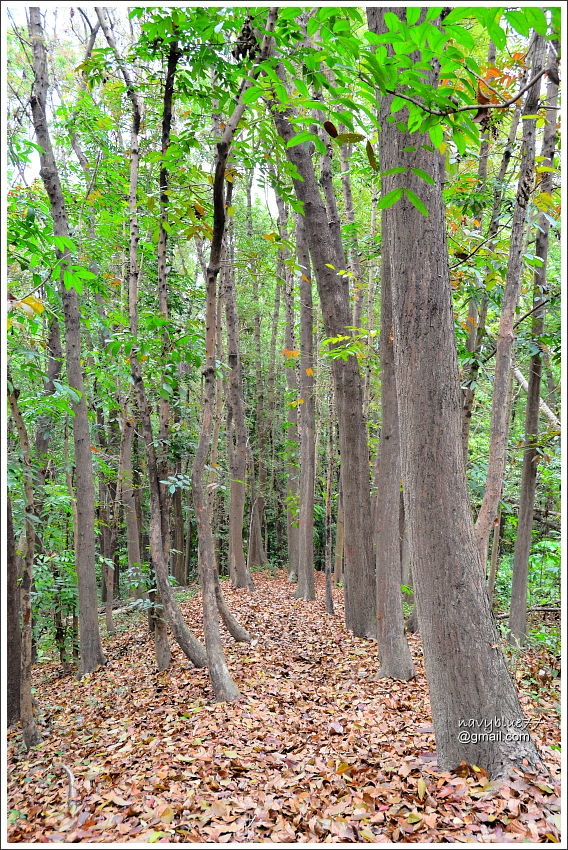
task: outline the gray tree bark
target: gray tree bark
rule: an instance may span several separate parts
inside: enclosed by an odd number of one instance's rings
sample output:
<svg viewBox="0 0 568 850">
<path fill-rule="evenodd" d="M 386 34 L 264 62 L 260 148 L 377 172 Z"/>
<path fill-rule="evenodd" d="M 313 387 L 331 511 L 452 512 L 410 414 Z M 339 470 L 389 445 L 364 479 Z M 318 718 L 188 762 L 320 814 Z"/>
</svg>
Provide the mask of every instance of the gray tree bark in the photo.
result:
<svg viewBox="0 0 568 850">
<path fill-rule="evenodd" d="M 363 387 L 357 357 L 351 356 L 346 359 L 333 358 L 332 363 L 340 441 L 345 518 L 345 609 L 346 623 L 356 636 L 376 638 L 374 573 L 367 431 L 363 411 Z M 347 281 L 337 273 L 339 246 L 316 180 L 309 143 L 286 148 L 286 156 L 297 169 L 299 177 L 293 180 L 296 196 L 303 204 L 307 241 L 317 282 L 326 331 L 328 337 L 349 336 L 352 319 Z M 273 117 L 277 131 L 284 142 L 290 141 L 296 133 L 284 112 L 273 111 Z"/>
<path fill-rule="evenodd" d="M 413 576 L 437 748 L 438 764 L 444 769 L 454 768 L 463 760 L 486 768 L 492 775 L 501 775 L 511 766 L 536 765 L 540 758 L 526 727 L 514 685 L 501 652 L 486 593 L 484 572 L 476 543 L 467 489 L 461 437 L 462 413 L 442 195 L 443 167 L 442 157 L 432 149 L 427 135 L 397 131 L 385 138 L 381 170 L 406 166 L 405 173 L 385 177 L 385 191 L 406 187 L 420 196 L 429 213 L 424 217 L 405 196 L 384 213 L 383 228 L 391 269 L 396 385 L 399 408 L 402 472 Z M 476 729 L 497 718 L 520 728 L 524 735 L 502 736 L 503 740 L 465 739 L 461 724 L 475 724 Z M 368 27 L 374 32 L 383 32 L 385 10 L 402 16 L 400 8 L 389 9 L 367 8 Z M 433 185 L 426 183 L 409 169 L 420 168 L 432 177 Z M 436 85 L 436 76 L 431 72 L 431 84 Z"/>
<path fill-rule="evenodd" d="M 528 578 L 528 565 L 532 539 L 533 516 L 539 455 L 537 451 L 538 429 L 542 367 L 542 356 L 540 350 L 531 357 L 527 396 L 525 427 L 525 442 L 516 540 L 515 541 L 509 627 L 509 641 L 518 645 L 526 642 L 527 630 L 526 605 Z M 532 331 L 533 336 L 536 340 L 544 333 L 545 317 L 544 299 L 547 291 L 547 279 L 546 275 L 550 224 L 548 216 L 541 214 L 538 219 L 535 254 L 542 262 L 542 266 L 535 268 L 534 283 Z M 552 167 L 554 156 L 556 136 L 556 107 L 558 99 L 558 84 L 549 78 L 546 101 L 546 122 L 541 154 L 543 158 L 542 165 Z M 553 189 L 553 172 L 543 172 L 539 191 L 551 193 Z M 552 53 L 553 61 L 557 54 L 553 48 Z"/>
<path fill-rule="evenodd" d="M 491 420 L 491 431 L 487 475 L 484 496 L 475 525 L 476 538 L 483 565 L 487 560 L 488 542 L 493 522 L 496 518 L 505 469 L 508 432 L 508 420 L 506 408 L 502 401 L 506 398 L 512 360 L 515 313 L 519 298 L 521 286 L 522 256 L 527 208 L 534 177 L 536 120 L 526 116 L 534 115 L 538 107 L 540 88 L 540 80 L 528 91 L 523 111 L 523 141 L 516 200 L 511 230 L 508 265 L 496 347 Z M 545 41 L 542 36 L 536 35 L 533 44 L 532 71 L 534 76 L 540 72 L 543 66 Z"/>
<path fill-rule="evenodd" d="M 299 499 L 298 540 L 298 585 L 295 597 L 311 600 L 315 600 L 314 555 L 313 538 L 314 530 L 315 442 L 315 390 L 313 348 L 313 313 L 312 284 L 308 249 L 305 236 L 305 224 L 302 216 L 297 216 L 296 235 L 299 271 L 300 317 L 300 336 L 299 393 L 302 403 L 300 407 L 300 476 Z"/>
</svg>

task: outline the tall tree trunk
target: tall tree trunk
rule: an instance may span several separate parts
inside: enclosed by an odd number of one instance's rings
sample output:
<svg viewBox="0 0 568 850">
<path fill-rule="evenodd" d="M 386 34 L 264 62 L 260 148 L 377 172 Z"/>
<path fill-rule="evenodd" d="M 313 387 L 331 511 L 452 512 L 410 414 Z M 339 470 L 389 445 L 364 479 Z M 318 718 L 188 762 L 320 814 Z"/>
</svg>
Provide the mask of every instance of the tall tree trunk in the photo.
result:
<svg viewBox="0 0 568 850">
<path fill-rule="evenodd" d="M 472 360 L 464 370 L 463 381 L 463 410 L 462 439 L 464 458 L 468 457 L 469 434 L 475 399 L 475 388 L 480 368 L 479 354 L 485 332 L 485 327 L 488 305 L 487 291 L 483 291 L 479 308 L 475 302 L 470 302 L 470 328 L 468 338 L 468 349 L 472 354 Z M 502 217 L 502 206 L 507 184 L 507 172 L 514 151 L 518 128 L 522 113 L 522 102 L 519 102 L 514 111 L 505 147 L 497 175 L 493 182 L 493 200 L 489 226 L 486 239 L 486 249 L 489 253 L 494 249 L 496 237 L 499 231 Z M 486 163 L 483 148 L 480 152 L 479 176 L 481 181 L 486 175 Z M 492 265 L 487 265 L 485 272 L 485 278 L 492 272 Z M 521 84 L 526 83 L 526 72 Z M 492 55 L 490 48 L 488 58 Z"/>
<path fill-rule="evenodd" d="M 6 509 L 7 523 L 6 532 L 7 540 L 6 558 L 7 562 L 6 573 L 6 648 L 7 662 L 6 685 L 6 720 L 8 728 L 20 720 L 21 656 L 22 639 L 20 620 L 20 589 L 18 583 L 18 562 L 16 553 L 11 501 L 8 496 Z"/>
<path fill-rule="evenodd" d="M 141 569 L 142 565 L 139 526 L 134 493 L 132 453 L 134 433 L 134 422 L 126 412 L 122 426 L 123 431 L 121 459 L 122 479 L 119 483 L 122 497 L 124 519 L 126 530 L 127 553 L 130 585 L 134 587 L 134 593 L 137 598 L 142 598 L 144 594 L 144 588 Z"/>
<path fill-rule="evenodd" d="M 475 527 L 475 532 L 482 563 L 486 564 L 489 535 L 497 514 L 505 468 L 508 432 L 507 423 L 507 412 L 502 402 L 506 396 L 512 360 L 515 313 L 520 293 L 522 274 L 522 258 L 526 213 L 534 176 L 536 120 L 530 117 L 539 108 L 540 80 L 528 91 L 523 111 L 523 142 L 516 200 L 512 224 L 506 280 L 496 346 L 489 456 L 484 496 Z M 533 41 L 532 75 L 537 75 L 543 66 L 545 42 L 543 36 L 537 35 Z"/>
<path fill-rule="evenodd" d="M 298 215 L 296 221 L 296 236 L 299 272 L 300 316 L 300 337 L 299 392 L 302 403 L 300 407 L 300 466 L 298 548 L 298 584 L 296 596 L 308 600 L 315 600 L 314 557 L 313 544 L 314 526 L 315 448 L 315 393 L 313 343 L 313 310 L 312 287 L 308 249 L 305 236 L 305 227 L 303 217 Z"/>
<path fill-rule="evenodd" d="M 335 477 L 335 454 L 333 434 L 334 427 L 333 420 L 333 409 L 332 394 L 329 392 L 328 407 L 328 442 L 326 482 L 326 496 L 325 505 L 326 527 L 325 558 L 325 597 L 326 611 L 329 615 L 334 613 L 334 606 L 332 588 L 332 561 L 333 545 L 332 522 L 332 500 Z"/>
<path fill-rule="evenodd" d="M 381 407 L 382 411 L 380 445 L 377 459 L 375 521 L 376 590 L 377 598 L 377 639 L 381 665 L 378 675 L 404 681 L 414 677 L 414 669 L 410 652 L 404 633 L 404 623 L 401 594 L 402 572 L 400 530 L 400 498 L 401 476 L 399 422 L 395 376 L 391 281 L 391 265 L 388 253 L 388 240 L 384 240 L 382 250 L 381 328 L 380 340 L 381 360 Z M 381 127 L 385 126 L 390 107 L 390 98 L 384 100 L 381 110 Z M 390 145 L 386 130 L 380 133 L 380 144 Z M 382 233 L 385 233 L 384 211 Z"/>
<path fill-rule="evenodd" d="M 298 580 L 299 558 L 299 532 L 298 521 L 299 499 L 298 454 L 299 439 L 298 420 L 298 378 L 295 367 L 296 349 L 294 287 L 293 276 L 286 262 L 287 252 L 279 252 L 277 276 L 283 281 L 285 314 L 284 359 L 287 399 L 286 409 L 287 415 L 286 442 L 286 493 L 287 567 L 289 581 Z M 287 239 L 287 212 L 285 202 L 277 194 L 278 218 L 278 228 L 281 241 Z"/>
<path fill-rule="evenodd" d="M 162 535 L 160 479 L 153 437 L 150 407 L 147 400 L 138 353 L 133 347 L 130 356 L 131 375 L 137 396 L 143 439 L 146 451 L 150 492 L 150 518 L 149 539 L 151 562 L 155 575 L 159 597 L 156 601 L 161 605 L 177 642 L 182 650 L 196 667 L 206 666 L 207 660 L 204 648 L 187 627 L 182 617 L 169 581 L 168 568 Z M 137 194 L 139 157 L 139 135 L 141 120 L 140 103 L 127 70 L 117 48 L 112 34 L 105 19 L 105 9 L 96 8 L 100 24 L 109 45 L 113 52 L 125 82 L 127 93 L 132 105 L 132 116 L 130 149 L 129 216 L 130 221 L 128 291 L 130 331 L 135 339 L 138 333 L 138 280 L 139 276 L 138 249 L 139 236 L 138 231 Z"/>
<path fill-rule="evenodd" d="M 502 515 L 500 509 L 497 518 L 494 524 L 492 546 L 491 553 L 490 570 L 488 580 L 488 594 L 490 605 L 493 605 L 493 601 L 495 590 L 497 573 L 499 564 L 500 546 L 502 527 Z"/>
<path fill-rule="evenodd" d="M 361 328 L 365 298 L 365 291 L 363 285 L 363 275 L 360 260 L 350 175 L 350 160 L 352 152 L 352 145 L 342 145 L 340 149 L 341 177 L 345 210 L 345 218 L 348 226 L 350 247 L 348 252 L 349 256 L 349 270 L 352 274 L 353 292 L 353 327 Z"/>
<path fill-rule="evenodd" d="M 363 412 L 362 381 L 357 358 L 352 355 L 345 359 L 333 358 L 332 363 L 339 430 L 345 517 L 345 611 L 346 623 L 356 636 L 376 638 L 374 575 L 367 430 Z M 296 196 L 303 204 L 307 241 L 317 282 L 327 337 L 349 336 L 352 319 L 347 281 L 337 273 L 338 256 L 342 251 L 319 190 L 311 158 L 310 145 L 304 143 L 286 149 L 287 158 L 296 167 L 299 177 L 293 180 Z M 288 119 L 288 113 L 273 111 L 273 117 L 277 131 L 286 144 L 295 136 L 295 129 Z"/>
<path fill-rule="evenodd" d="M 168 240 L 169 180 L 169 172 L 163 161 L 159 173 L 160 213 L 160 224 L 157 249 L 158 299 L 160 315 L 165 320 L 169 319 L 167 246 Z M 174 40 L 169 45 L 164 85 L 161 131 L 161 152 L 164 157 L 169 149 L 172 120 L 175 78 L 180 52 L 178 42 Z M 158 442 L 160 449 L 158 461 L 160 481 L 166 481 L 170 474 L 170 466 L 168 456 L 172 410 L 169 397 L 161 397 L 159 404 Z M 160 484 L 162 536 L 165 557 L 168 564 L 171 545 L 170 518 L 169 504 L 170 500 L 167 484 Z M 162 354 L 163 382 L 171 387 L 173 398 L 176 381 L 175 367 L 168 355 L 171 345 L 167 325 L 162 330 Z"/>
<path fill-rule="evenodd" d="M 413 575 L 439 764 L 444 769 L 454 768 L 463 760 L 483 767 L 495 776 L 503 773 L 511 766 L 536 765 L 540 759 L 526 727 L 514 686 L 501 651 L 485 588 L 485 578 L 475 537 L 467 489 L 461 438 L 462 406 L 455 341 L 442 192 L 444 178 L 442 157 L 430 146 L 427 134 L 399 132 L 396 124 L 384 123 L 381 129 L 382 171 L 407 167 L 404 173 L 383 177 L 383 192 L 400 187 L 412 190 L 423 200 L 429 216 L 422 215 L 405 196 L 384 213 L 383 234 L 391 269 L 396 386 L 399 408 L 402 471 Z M 464 736 L 462 726 L 479 729 L 492 718 L 503 718 L 508 727 L 521 727 L 523 735 Z M 385 33 L 384 13 L 389 10 L 402 17 L 401 9 L 367 8 L 370 31 Z M 419 168 L 432 177 L 432 186 L 419 178 L 411 169 Z M 429 80 L 436 86 L 434 71 Z"/>
<path fill-rule="evenodd" d="M 254 585 L 245 560 L 243 541 L 243 529 L 246 486 L 246 463 L 248 436 L 245 414 L 238 332 L 238 320 L 234 282 L 234 256 L 232 240 L 227 246 L 229 261 L 224 276 L 224 295 L 227 331 L 227 345 L 229 372 L 227 390 L 227 438 L 230 472 L 229 542 L 230 564 L 230 573 L 233 584 L 237 587 L 253 589 Z M 231 203 L 230 197 L 232 188 L 231 182 L 227 189 L 227 206 Z"/>
<path fill-rule="evenodd" d="M 215 316 L 217 296 L 217 278 L 219 273 L 226 220 L 225 201 L 225 173 L 230 146 L 245 109 L 242 96 L 261 70 L 257 67 L 241 85 L 236 103 L 217 144 L 213 186 L 213 232 L 209 260 L 206 271 L 206 357 L 203 375 L 204 382 L 202 415 L 199 439 L 193 466 L 192 490 L 198 530 L 199 548 L 199 563 L 203 596 L 204 626 L 208 668 L 216 699 L 222 701 L 236 700 L 239 696 L 239 691 L 228 670 L 223 649 L 218 619 L 217 585 L 218 579 L 212 531 L 207 509 L 207 502 L 204 485 L 204 474 L 211 443 L 211 433 L 216 377 L 215 350 Z M 271 40 L 270 34 L 275 23 L 277 10 L 272 8 L 268 14 L 264 37 L 258 58 L 259 63 L 266 57 Z"/>
<path fill-rule="evenodd" d="M 531 357 L 527 396 L 525 431 L 525 439 L 517 531 L 515 542 L 511 599 L 511 608 L 509 622 L 510 633 L 509 638 L 512 643 L 521 644 L 525 642 L 527 633 L 526 606 L 528 575 L 528 564 L 532 539 L 533 516 L 539 454 L 537 450 L 540 391 L 542 368 L 542 356 L 540 350 Z M 545 313 L 544 300 L 547 290 L 547 280 L 546 276 L 550 222 L 548 216 L 543 213 L 538 219 L 535 253 L 541 260 L 542 266 L 535 268 L 534 283 L 532 333 L 536 341 L 544 333 Z M 558 98 L 558 84 L 549 78 L 546 101 L 546 123 L 541 153 L 543 166 L 552 168 L 556 139 L 556 109 Z M 551 193 L 553 189 L 553 172 L 544 172 L 541 180 L 540 192 Z M 554 48 L 551 52 L 554 58 L 557 54 Z"/>
<path fill-rule="evenodd" d="M 335 551 L 334 554 L 334 579 L 336 584 L 343 582 L 344 574 L 344 549 L 345 529 L 343 495 L 341 481 L 341 477 L 339 474 L 338 503 L 336 521 Z"/>
<path fill-rule="evenodd" d="M 24 743 L 27 750 L 41 742 L 41 736 L 35 722 L 33 711 L 32 692 L 32 620 L 31 591 L 33 580 L 33 567 L 36 543 L 35 522 L 36 521 L 32 462 L 30 443 L 26 427 L 17 402 L 19 392 L 14 385 L 8 372 L 8 399 L 11 413 L 17 432 L 23 460 L 23 476 L 25 500 L 25 553 L 22 564 L 20 587 L 20 602 L 22 619 L 21 632 L 21 661 L 19 698 L 20 702 L 20 718 Z"/>
<path fill-rule="evenodd" d="M 73 431 L 76 469 L 77 535 L 76 563 L 78 582 L 81 674 L 89 673 L 105 662 L 100 639 L 97 611 L 97 595 L 95 571 L 95 525 L 94 486 L 89 425 L 81 361 L 81 339 L 78 295 L 74 288 L 67 289 L 61 281 L 60 288 L 63 304 L 66 335 L 66 362 L 68 383 L 76 391 L 78 400 L 73 402 Z M 69 238 L 69 224 L 47 122 L 46 105 L 48 86 L 46 48 L 39 7 L 31 7 L 29 15 L 29 32 L 33 56 L 34 80 L 30 102 L 37 141 L 42 149 L 40 156 L 40 173 L 49 199 L 53 220 L 53 229 L 56 236 Z M 63 270 L 69 259 L 68 249 L 56 252 Z"/>
<path fill-rule="evenodd" d="M 251 527 L 252 533 L 249 538 L 249 564 L 262 566 L 268 561 L 264 545 L 262 532 L 265 517 L 266 489 L 267 476 L 266 461 L 268 456 L 267 425 L 264 404 L 264 385 L 261 338 L 261 329 L 262 319 L 258 273 L 253 268 L 252 273 L 253 301 L 255 306 L 253 335 L 256 358 L 256 431 L 258 452 L 257 461 L 258 474 L 256 479 L 257 495 L 253 503 L 253 519 Z M 253 236 L 252 201 L 252 187 L 254 176 L 254 168 L 249 171 L 247 178 L 246 191 L 247 202 L 246 221 L 247 236 L 252 247 Z"/>
</svg>

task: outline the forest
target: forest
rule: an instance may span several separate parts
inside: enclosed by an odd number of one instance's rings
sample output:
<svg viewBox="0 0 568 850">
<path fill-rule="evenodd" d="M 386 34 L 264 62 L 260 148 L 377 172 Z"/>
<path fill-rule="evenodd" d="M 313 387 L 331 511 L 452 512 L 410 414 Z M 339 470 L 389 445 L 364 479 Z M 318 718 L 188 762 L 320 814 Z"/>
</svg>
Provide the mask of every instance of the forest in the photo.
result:
<svg viewBox="0 0 568 850">
<path fill-rule="evenodd" d="M 11 844 L 344 843 L 556 843 L 560 841 L 561 263 L 561 5 L 245 6 L 225 5 L 135 6 L 5 5 L 3 25 L 5 55 L 5 424 L 5 781 L 4 840 Z"/>
</svg>

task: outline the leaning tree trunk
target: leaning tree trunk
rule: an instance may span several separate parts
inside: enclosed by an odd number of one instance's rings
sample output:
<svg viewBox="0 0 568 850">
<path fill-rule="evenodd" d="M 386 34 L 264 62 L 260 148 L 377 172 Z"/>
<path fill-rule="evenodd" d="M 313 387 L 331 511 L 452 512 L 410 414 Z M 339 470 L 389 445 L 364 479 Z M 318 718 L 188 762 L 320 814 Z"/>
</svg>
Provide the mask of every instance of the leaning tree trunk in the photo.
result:
<svg viewBox="0 0 568 850">
<path fill-rule="evenodd" d="M 130 355 L 131 374 L 137 396 L 143 440 L 146 448 L 150 496 L 150 518 L 149 539 L 151 562 L 155 575 L 160 605 L 181 649 L 196 667 L 206 666 L 207 658 L 203 647 L 187 627 L 183 619 L 169 581 L 168 567 L 162 534 L 160 479 L 153 437 L 150 407 L 146 395 L 138 352 L 133 348 Z M 137 194 L 139 158 L 139 134 L 141 122 L 141 111 L 138 97 L 105 18 L 105 10 L 97 8 L 100 24 L 109 45 L 113 52 L 125 82 L 132 109 L 130 153 L 129 200 L 129 218 L 130 222 L 128 292 L 130 332 L 135 339 L 138 333 L 138 280 L 139 276 Z M 166 657 L 157 644 L 158 663 Z"/>
<path fill-rule="evenodd" d="M 243 95 L 260 72 L 258 67 L 241 85 L 235 106 L 225 125 L 221 138 L 217 143 L 213 187 L 213 232 L 209 258 L 206 270 L 206 350 L 202 415 L 199 439 L 193 466 L 192 489 L 198 532 L 199 558 L 203 597 L 204 626 L 208 668 L 215 696 L 218 701 L 236 700 L 240 694 L 227 666 L 223 649 L 218 619 L 217 590 L 217 568 L 212 530 L 208 514 L 204 479 L 206 463 L 210 451 L 216 378 L 215 347 L 215 320 L 217 296 L 217 278 L 219 273 L 226 220 L 225 197 L 225 174 L 230 147 L 245 109 Z M 270 35 L 276 19 L 276 10 L 272 8 L 267 17 L 266 32 L 258 58 L 259 63 L 266 57 L 270 42 Z"/>
<path fill-rule="evenodd" d="M 475 526 L 475 532 L 482 563 L 486 563 L 490 532 L 497 514 L 505 470 L 508 432 L 508 416 L 503 400 L 506 396 L 512 361 L 515 313 L 521 290 L 524 234 L 528 203 L 533 183 L 534 171 L 536 120 L 532 118 L 538 107 L 540 88 L 540 80 L 528 91 L 523 112 L 523 141 L 516 200 L 512 224 L 506 280 L 496 346 L 489 455 L 485 493 Z M 540 72 L 543 64 L 545 40 L 538 34 L 534 39 L 532 68 L 534 76 Z"/>
<path fill-rule="evenodd" d="M 517 531 L 515 543 L 509 625 L 511 642 L 521 644 L 525 642 L 527 630 L 526 603 L 528 576 L 528 564 L 532 539 L 532 527 L 538 463 L 537 441 L 542 367 L 542 356 L 540 349 L 531 357 L 527 396 L 525 428 L 525 439 Z M 544 332 L 544 301 L 547 286 L 546 275 L 550 223 L 548 216 L 543 213 L 538 219 L 535 254 L 543 264 L 535 269 L 534 282 L 532 333 L 536 341 Z M 551 168 L 553 163 L 556 135 L 556 108 L 558 97 L 558 84 L 549 78 L 546 101 L 547 116 L 542 149 L 542 165 Z M 544 172 L 539 190 L 544 193 L 551 193 L 553 189 L 553 172 Z"/>
<path fill-rule="evenodd" d="M 76 474 L 77 534 L 76 561 L 79 604 L 80 674 L 89 673 L 105 662 L 101 644 L 97 611 L 97 594 L 95 570 L 95 523 L 94 490 L 89 424 L 81 361 L 81 328 L 78 295 L 74 288 L 66 289 L 61 280 L 60 290 L 63 303 L 66 337 L 66 362 L 68 384 L 76 391 L 78 400 L 73 402 L 73 428 Z M 39 7 L 31 7 L 29 18 L 29 32 L 33 56 L 34 79 L 30 101 L 36 138 L 41 148 L 40 159 L 40 172 L 49 200 L 53 221 L 54 235 L 69 239 L 69 226 L 65 203 L 47 123 L 46 106 L 48 86 L 46 48 Z M 63 272 L 69 260 L 69 250 L 56 251 Z"/>
<path fill-rule="evenodd" d="M 346 623 L 356 636 L 376 638 L 374 574 L 367 429 L 363 411 L 363 386 L 357 358 L 352 355 L 345 359 L 333 358 L 332 363 L 339 434 L 345 519 L 345 613 Z M 320 193 L 314 170 L 309 144 L 303 143 L 286 149 L 286 157 L 296 168 L 299 176 L 293 180 L 296 197 L 303 203 L 307 242 L 317 283 L 324 319 L 327 337 L 349 336 L 352 319 L 347 280 L 339 275 L 337 269 L 339 246 Z M 289 120 L 289 110 L 285 112 L 273 110 L 273 118 L 277 131 L 284 142 L 288 143 L 297 133 Z"/>
<path fill-rule="evenodd" d="M 480 766 L 499 776 L 511 766 L 537 765 L 540 757 L 527 731 L 516 690 L 503 657 L 485 589 L 485 578 L 475 537 L 467 489 L 461 438 L 462 412 L 442 194 L 444 178 L 442 157 L 431 147 L 428 135 L 401 132 L 394 123 L 382 124 L 382 170 L 406 168 L 404 173 L 384 177 L 384 192 L 399 188 L 411 190 L 423 200 L 429 216 L 422 215 L 405 196 L 384 213 L 383 244 L 387 244 L 392 286 L 395 368 L 400 428 L 402 472 L 414 584 L 436 738 L 438 762 L 443 769 L 455 768 L 462 760 Z M 494 718 L 524 734 L 465 737 L 462 730 L 478 730 Z M 382 8 L 367 8 L 369 27 L 375 33 L 385 32 L 384 11 L 402 12 Z M 432 186 L 410 170 L 420 169 L 432 178 Z M 429 80 L 436 85 L 434 71 Z"/>
</svg>

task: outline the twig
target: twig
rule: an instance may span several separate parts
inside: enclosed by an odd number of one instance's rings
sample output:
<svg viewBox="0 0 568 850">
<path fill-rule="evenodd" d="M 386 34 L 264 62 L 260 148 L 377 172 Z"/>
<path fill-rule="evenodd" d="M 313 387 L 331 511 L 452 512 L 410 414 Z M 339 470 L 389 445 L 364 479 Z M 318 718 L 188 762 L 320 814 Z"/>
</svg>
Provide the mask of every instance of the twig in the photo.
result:
<svg viewBox="0 0 568 850">
<path fill-rule="evenodd" d="M 427 113 L 439 117 L 443 117 L 467 111 L 493 109 L 505 109 L 517 102 L 541 77 L 548 73 L 551 69 L 547 67 L 534 76 L 514 97 L 500 104 L 476 104 L 457 107 L 454 109 L 441 111 L 431 109 L 421 102 L 414 98 L 399 91 L 395 90 L 385 89 L 386 93 L 393 95 L 410 102 L 417 106 Z"/>
<path fill-rule="evenodd" d="M 62 763 L 56 763 L 54 766 L 54 770 L 63 771 L 66 773 L 68 781 L 68 789 L 67 808 L 69 813 L 73 814 L 75 807 L 74 799 L 76 794 L 75 777 L 70 767 Z"/>
</svg>

